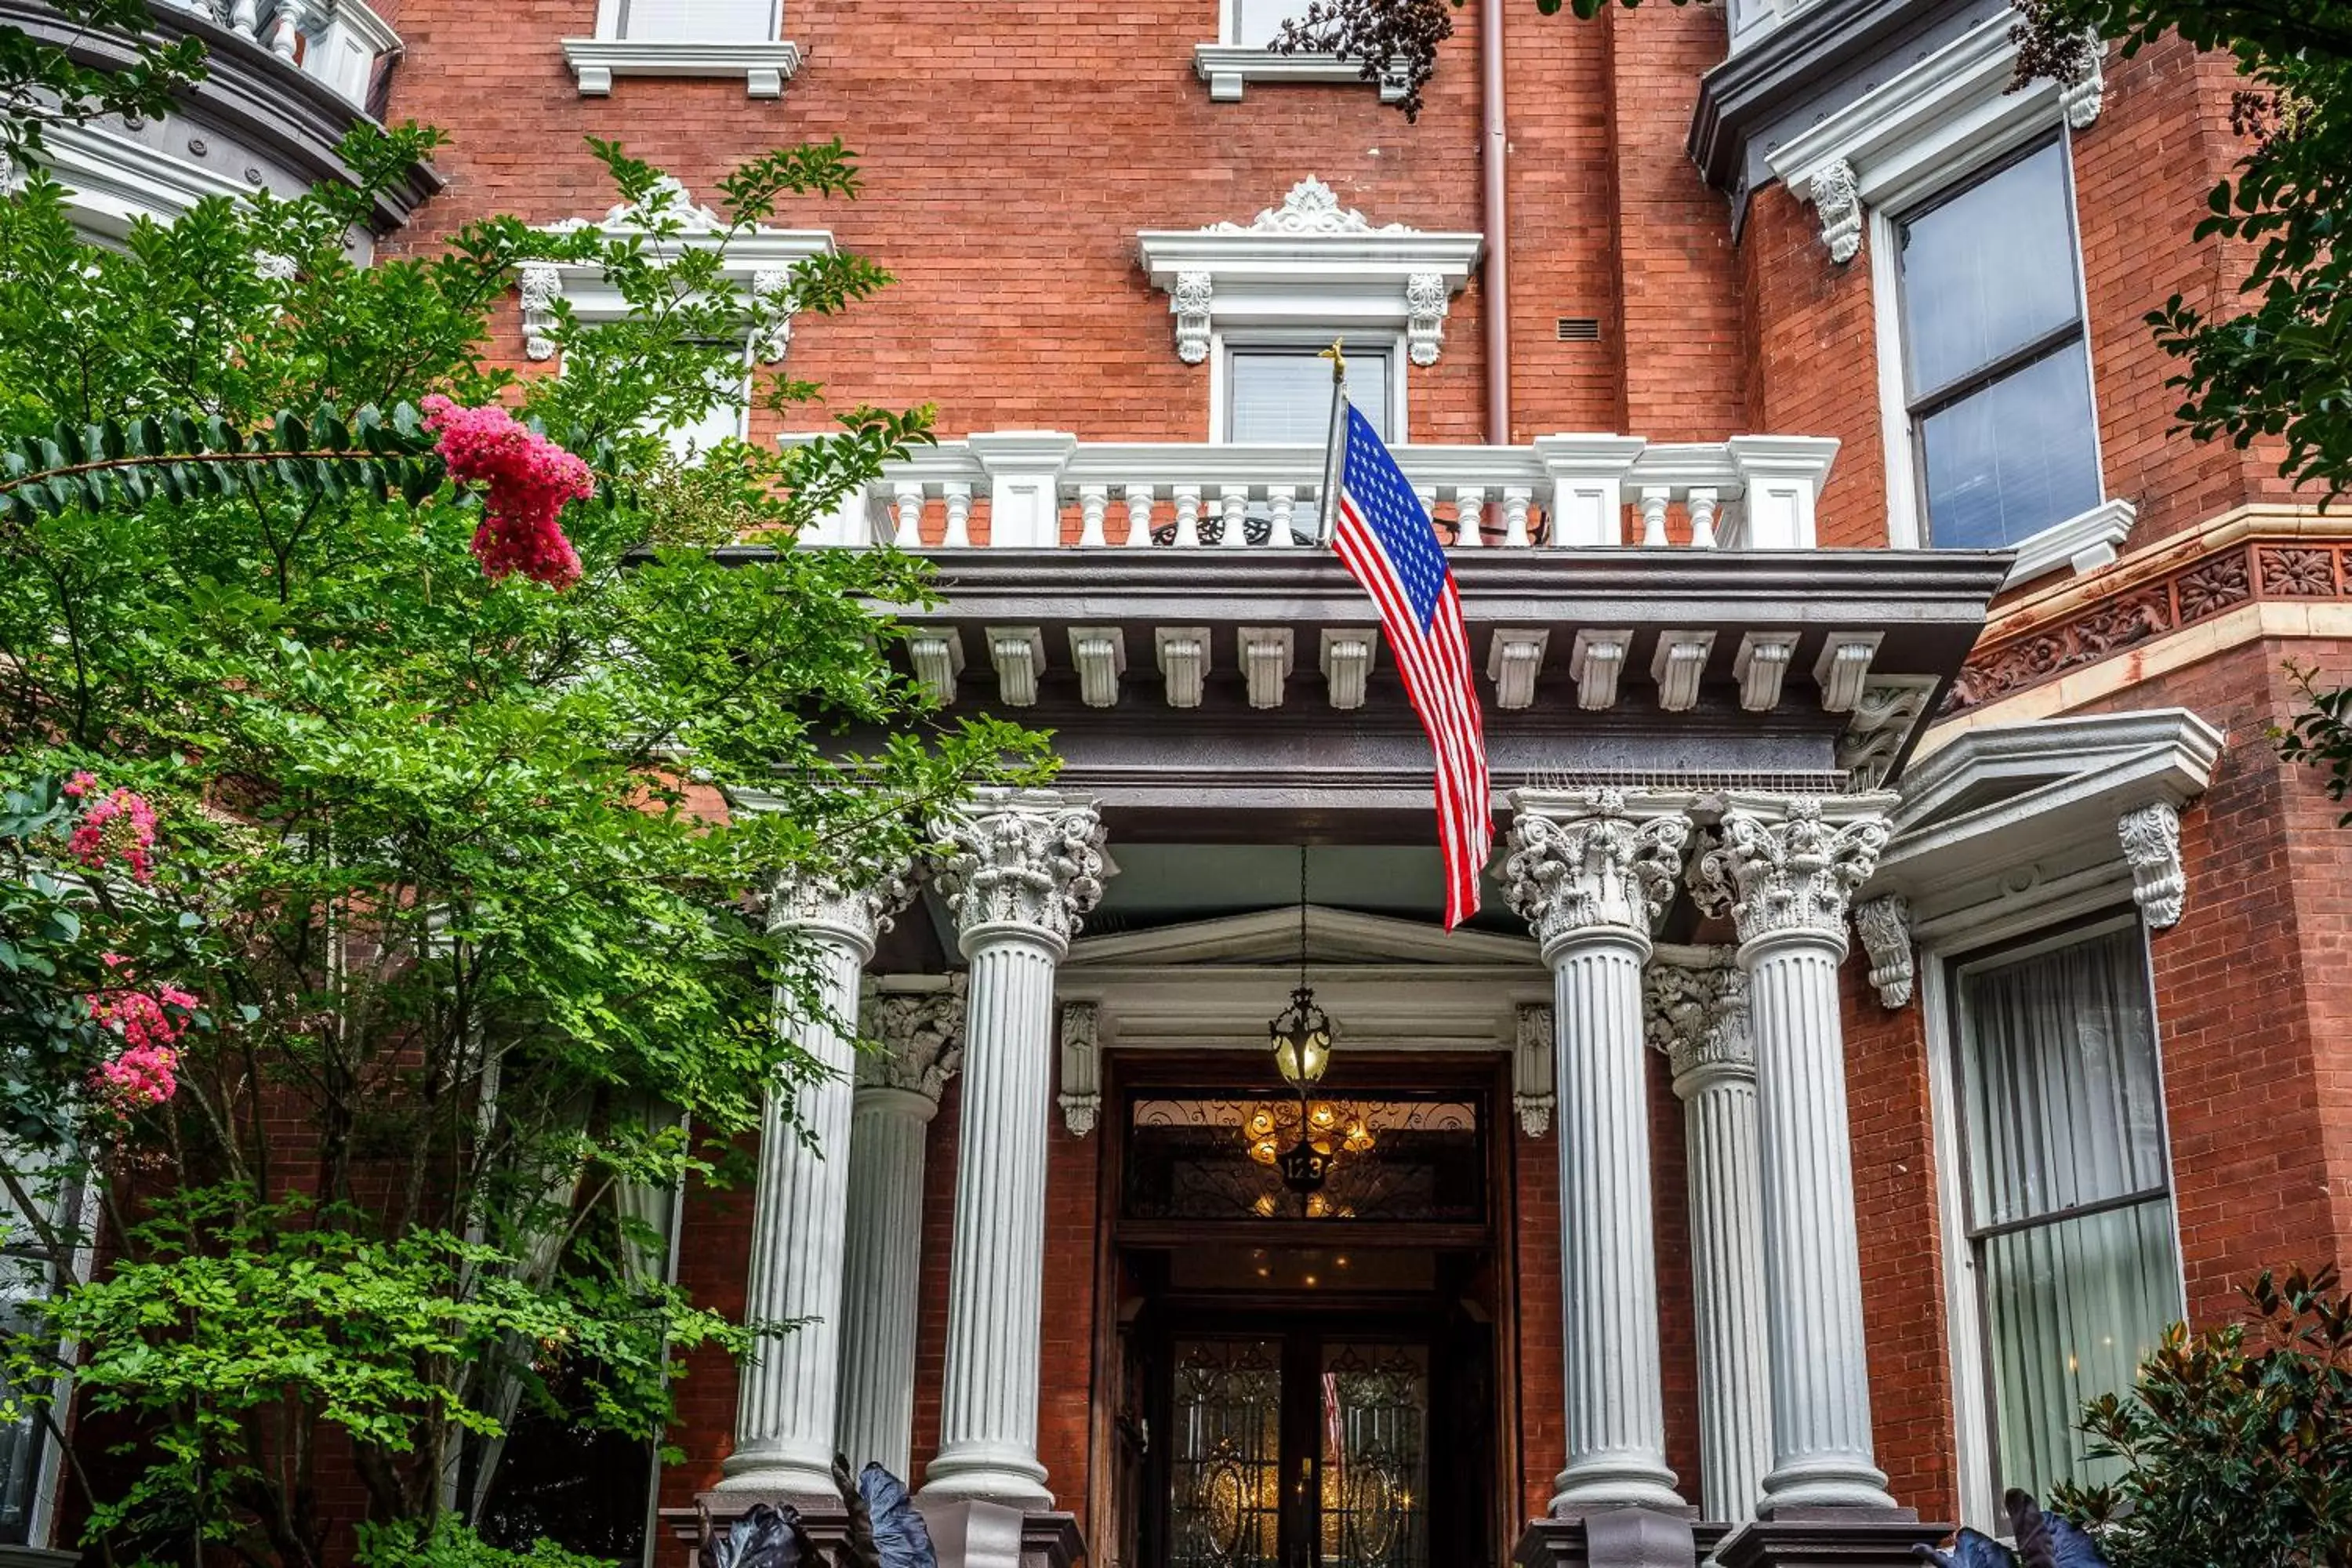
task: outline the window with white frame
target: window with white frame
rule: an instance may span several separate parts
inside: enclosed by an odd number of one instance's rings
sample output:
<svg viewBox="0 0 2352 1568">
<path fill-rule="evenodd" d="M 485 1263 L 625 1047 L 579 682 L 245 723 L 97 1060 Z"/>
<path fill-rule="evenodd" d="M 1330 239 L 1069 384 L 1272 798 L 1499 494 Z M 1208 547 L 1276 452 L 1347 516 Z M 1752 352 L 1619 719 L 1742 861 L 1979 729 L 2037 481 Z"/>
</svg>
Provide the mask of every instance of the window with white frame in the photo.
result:
<svg viewBox="0 0 2352 1568">
<path fill-rule="evenodd" d="M 1318 349 L 1307 346 L 1241 345 L 1225 349 L 1224 420 L 1221 438 L 1228 442 L 1307 445 L 1324 444 L 1331 428 L 1332 375 L 1330 361 Z M 1350 404 L 1362 412 L 1385 441 L 1392 438 L 1391 412 L 1391 359 L 1385 351 L 1347 353 L 1346 384 Z"/>
<path fill-rule="evenodd" d="M 1302 0 L 1221 0 L 1223 13 L 1223 37 L 1225 44 L 1251 47 L 1266 47 L 1279 36 L 1285 23 L 1302 16 L 1307 8 Z"/>
<path fill-rule="evenodd" d="M 1926 542 L 1947 548 L 1995 548 L 2013 544 L 2100 505 L 2102 495 L 2077 243 L 2064 140 L 2055 137 L 1895 219 L 1904 397 Z"/>
<path fill-rule="evenodd" d="M 2012 1486 L 2045 1498 L 2055 1481 L 2095 1482 L 2108 1476 L 2112 1462 L 2092 1461 L 2076 1423 L 2087 1399 L 2129 1389 L 2137 1367 L 2181 1313 L 2181 1290 L 2145 936 L 2137 918 L 2126 915 L 1952 962 L 1949 972 L 1959 1121 L 1965 1156 L 1963 1225 L 1976 1279 L 1994 1497 Z"/>
<path fill-rule="evenodd" d="M 745 437 L 750 390 L 748 364 L 732 371 L 713 372 L 714 400 L 697 418 L 667 428 L 664 433 L 674 456 L 682 463 L 690 463 L 723 441 Z"/>
<path fill-rule="evenodd" d="M 780 22 L 778 0 L 618 0 L 617 37 L 636 40 L 719 42 L 759 42 L 775 38 Z"/>
</svg>

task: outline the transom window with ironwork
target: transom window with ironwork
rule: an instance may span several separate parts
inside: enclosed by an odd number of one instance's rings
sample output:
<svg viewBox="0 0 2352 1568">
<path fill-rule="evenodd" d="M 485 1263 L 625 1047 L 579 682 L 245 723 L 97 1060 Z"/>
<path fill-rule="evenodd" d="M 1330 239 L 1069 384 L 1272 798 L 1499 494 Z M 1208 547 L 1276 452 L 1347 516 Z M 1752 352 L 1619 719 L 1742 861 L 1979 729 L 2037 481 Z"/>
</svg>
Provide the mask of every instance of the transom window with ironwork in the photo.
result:
<svg viewBox="0 0 2352 1568">
<path fill-rule="evenodd" d="M 1317 1095 L 1305 1100 L 1270 1089 L 1216 1098 L 1149 1094 L 1130 1100 L 1122 1208 L 1130 1220 L 1290 1220 L 1306 1222 L 1396 1221 L 1475 1224 L 1486 1219 L 1486 1179 L 1481 1105 L 1464 1094 Z M 1276 1162 L 1303 1138 L 1329 1158 L 1322 1189 L 1302 1196 L 1286 1189 Z"/>
</svg>

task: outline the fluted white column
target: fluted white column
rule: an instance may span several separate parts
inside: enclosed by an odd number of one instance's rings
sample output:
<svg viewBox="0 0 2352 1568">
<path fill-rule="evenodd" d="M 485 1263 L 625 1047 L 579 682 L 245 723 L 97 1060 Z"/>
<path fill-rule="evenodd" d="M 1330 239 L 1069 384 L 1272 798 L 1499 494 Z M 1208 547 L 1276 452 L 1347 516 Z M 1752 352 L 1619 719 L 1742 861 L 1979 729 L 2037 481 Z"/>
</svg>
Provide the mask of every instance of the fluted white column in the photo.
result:
<svg viewBox="0 0 2352 1568">
<path fill-rule="evenodd" d="M 788 1104 L 771 1095 L 762 1120 L 745 1315 L 753 1321 L 798 1322 L 794 1330 L 762 1338 L 740 1373 L 734 1450 L 725 1461 L 719 1489 L 834 1499 L 834 1453 L 855 1050 L 845 1026 L 856 1018 L 862 973 L 882 924 L 904 895 L 903 882 L 887 877 L 865 889 L 807 885 L 780 889 L 772 901 L 772 925 L 794 927 L 808 943 L 822 1014 L 810 1015 L 779 1002 L 780 1021 L 824 1075 L 798 1087 Z"/>
<path fill-rule="evenodd" d="M 1765 1514 L 1811 1506 L 1894 1507 L 1874 1461 L 1838 971 L 1847 949 L 1846 919 L 1852 894 L 1868 879 L 1889 834 L 1885 816 L 1895 797 L 1884 795 L 1784 800 L 1733 794 L 1712 847 L 1700 858 L 1692 880 L 1704 903 L 1731 912 L 1739 939 L 1738 963 L 1749 977 L 1751 1030 L 1758 1066 L 1764 1246 L 1771 1378 L 1774 1463 L 1765 1480 Z"/>
<path fill-rule="evenodd" d="M 877 988 L 866 1010 L 866 1030 L 884 1048 L 859 1058 L 849 1152 L 848 1220 L 844 1274 L 838 1445 L 854 1471 L 876 1461 L 901 1479 L 910 1472 L 926 1135 L 946 1081 L 961 1062 L 965 977 L 918 977 L 921 989 L 906 989 L 906 980 Z"/>
<path fill-rule="evenodd" d="M 1702 1512 L 1707 1520 L 1740 1523 L 1754 1519 L 1772 1458 L 1769 1368 L 1762 1242 L 1759 1117 L 1754 1055 L 1748 1033 L 1747 980 L 1729 949 L 1660 949 L 1645 976 L 1651 1043 L 1669 1057 L 1675 1092 L 1684 1104 L 1690 1247 L 1699 1385 Z"/>
<path fill-rule="evenodd" d="M 936 836 L 954 846 L 941 876 L 970 973 L 940 1452 L 927 1468 L 922 1496 L 929 1501 L 983 1500 L 1022 1508 L 1046 1509 L 1053 1501 L 1036 1450 L 1042 1323 L 1045 1166 L 1051 1094 L 1055 970 L 1082 917 L 1099 900 L 1105 867 L 1100 818 L 1091 805 L 1051 792 L 990 790 L 939 825 Z"/>
<path fill-rule="evenodd" d="M 1605 791 L 1517 793 L 1506 880 L 1515 910 L 1528 921 L 1555 976 L 1556 1117 L 1559 1129 L 1567 1456 L 1551 1506 L 1556 1515 L 1623 1505 L 1679 1508 L 1675 1475 L 1666 1463 L 1644 1068 L 1642 973 L 1654 922 L 1674 894 L 1689 826 L 1677 801 Z"/>
</svg>

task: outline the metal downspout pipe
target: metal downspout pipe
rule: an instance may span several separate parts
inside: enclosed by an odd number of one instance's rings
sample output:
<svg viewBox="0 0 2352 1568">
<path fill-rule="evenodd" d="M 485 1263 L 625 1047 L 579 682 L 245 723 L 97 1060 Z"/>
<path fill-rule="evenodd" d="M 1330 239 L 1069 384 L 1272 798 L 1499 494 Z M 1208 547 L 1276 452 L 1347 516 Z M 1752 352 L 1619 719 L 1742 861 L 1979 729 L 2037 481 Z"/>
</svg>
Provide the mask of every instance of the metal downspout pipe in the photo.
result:
<svg viewBox="0 0 2352 1568">
<path fill-rule="evenodd" d="M 1490 445 L 1506 446 L 1512 442 L 1510 391 L 1508 287 L 1508 229 L 1506 177 L 1507 144 L 1503 27 L 1504 0 L 1481 0 L 1479 33 L 1482 80 L 1482 223 L 1486 241 L 1484 282 L 1486 439 Z"/>
</svg>

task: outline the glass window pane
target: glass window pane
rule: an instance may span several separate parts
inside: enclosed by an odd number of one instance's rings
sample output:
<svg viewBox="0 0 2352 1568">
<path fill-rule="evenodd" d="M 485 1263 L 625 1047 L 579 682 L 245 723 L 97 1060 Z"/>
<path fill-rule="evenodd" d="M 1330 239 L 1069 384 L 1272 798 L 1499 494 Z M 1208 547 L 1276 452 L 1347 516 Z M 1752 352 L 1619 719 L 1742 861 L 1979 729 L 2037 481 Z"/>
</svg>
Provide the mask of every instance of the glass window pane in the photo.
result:
<svg viewBox="0 0 2352 1568">
<path fill-rule="evenodd" d="M 1235 31 L 1229 42 L 1246 47 L 1264 47 L 1277 36 L 1284 22 L 1304 13 L 1303 0 L 1233 0 Z"/>
<path fill-rule="evenodd" d="M 777 18 L 775 0 L 624 0 L 621 35 L 633 40 L 767 41 L 776 37 Z"/>
<path fill-rule="evenodd" d="M 1943 548 L 1994 548 L 2010 544 L 2098 505 L 2100 494 L 2086 359 L 2080 339 L 1919 421 L 1931 542 Z"/>
<path fill-rule="evenodd" d="M 2137 1364 L 2155 1349 L 2165 1328 L 2180 1316 L 2170 1202 L 2159 1198 L 2137 1205 L 2003 1235 L 1985 1242 L 1982 1276 L 1999 1457 L 1996 1491 L 2014 1486 L 2046 1499 L 2054 1481 L 2098 1484 L 2115 1478 L 2117 1463 L 2087 1459 L 2088 1438 L 2074 1427 L 2084 1401 L 2130 1388 Z"/>
<path fill-rule="evenodd" d="M 1330 365 L 1313 349 L 1235 351 L 1229 357 L 1227 440 L 1236 442 L 1324 445 L 1329 434 L 1332 398 Z M 1365 414 L 1384 440 L 1392 439 L 1388 416 L 1389 361 L 1385 353 L 1348 353 L 1347 385 L 1351 403 Z"/>
<path fill-rule="evenodd" d="M 1324 1568 L 1427 1568 L 1431 1561 L 1427 1515 L 1428 1355 L 1424 1346 L 1402 1344 L 1344 1344 L 1326 1347 L 1318 1393 L 1320 1449 L 1318 1562 Z"/>
<path fill-rule="evenodd" d="M 1989 1227 L 2168 1185 L 2156 1056 L 2140 933 L 2135 925 L 2009 963 L 1964 971 L 1961 992 L 1967 1113 L 1976 1227 Z"/>
<path fill-rule="evenodd" d="M 1282 1385 L 1281 1344 L 1277 1340 L 1177 1342 L 1169 1468 L 1171 1568 L 1276 1568 L 1279 1544 Z"/>
<path fill-rule="evenodd" d="M 1916 400 L 1987 364 L 2079 316 L 2074 237 L 2064 183 L 2062 145 L 2053 143 L 1902 226 L 1901 294 L 1911 396 Z"/>
</svg>

